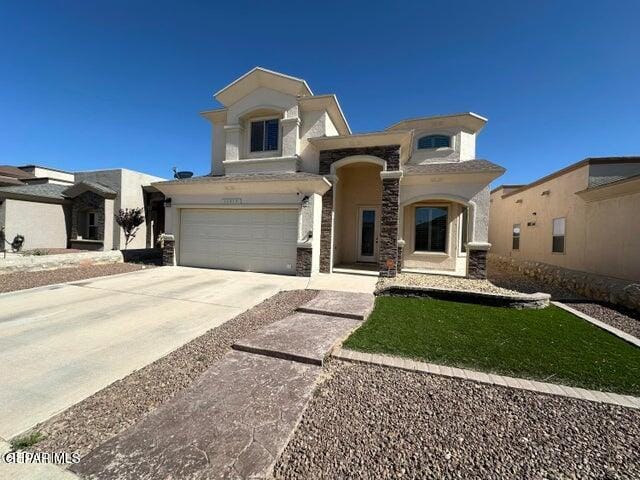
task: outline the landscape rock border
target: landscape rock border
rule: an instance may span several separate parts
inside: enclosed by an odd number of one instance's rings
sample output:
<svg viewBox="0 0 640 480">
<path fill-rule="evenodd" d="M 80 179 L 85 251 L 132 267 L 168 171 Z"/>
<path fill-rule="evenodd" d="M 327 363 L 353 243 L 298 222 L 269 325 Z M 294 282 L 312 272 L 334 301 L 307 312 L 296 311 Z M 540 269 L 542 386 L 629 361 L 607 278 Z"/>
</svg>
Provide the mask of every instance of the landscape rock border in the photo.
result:
<svg viewBox="0 0 640 480">
<path fill-rule="evenodd" d="M 0 275 L 17 272 L 34 272 L 81 266 L 120 263 L 149 263 L 160 264 L 161 254 L 160 249 L 134 249 L 123 251 L 119 250 L 101 251 L 85 251 L 77 253 L 70 253 L 47 255 L 12 255 L 0 260 Z"/>
<path fill-rule="evenodd" d="M 621 305 L 640 312 L 640 282 L 635 282 L 582 271 L 572 270 L 557 266 L 539 262 L 513 259 L 493 254 L 489 254 L 489 262 L 502 267 L 512 268 L 525 275 L 532 277 L 552 286 L 557 286 L 561 287 L 590 299 Z"/>
</svg>

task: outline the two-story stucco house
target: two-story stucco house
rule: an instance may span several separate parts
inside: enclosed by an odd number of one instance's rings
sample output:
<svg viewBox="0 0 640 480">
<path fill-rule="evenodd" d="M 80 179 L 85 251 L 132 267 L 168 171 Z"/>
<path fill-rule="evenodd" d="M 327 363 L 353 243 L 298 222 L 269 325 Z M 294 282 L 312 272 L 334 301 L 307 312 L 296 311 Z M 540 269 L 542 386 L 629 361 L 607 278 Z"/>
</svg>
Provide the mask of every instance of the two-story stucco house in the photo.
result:
<svg viewBox="0 0 640 480">
<path fill-rule="evenodd" d="M 489 183 L 504 172 L 503 168 L 488 161 L 476 159 L 476 137 L 488 120 L 471 112 L 399 121 L 383 131 L 353 134 L 334 94 L 315 95 L 304 80 L 256 67 L 214 94 L 222 107 L 201 113 L 211 124 L 213 143 L 210 175 L 153 184 L 167 197 L 166 231 L 175 237 L 175 262 L 180 265 L 291 274 L 306 276 L 344 266 L 356 268 L 374 265 L 381 275 L 395 276 L 398 271 L 437 272 L 483 278 L 488 240 Z"/>
</svg>

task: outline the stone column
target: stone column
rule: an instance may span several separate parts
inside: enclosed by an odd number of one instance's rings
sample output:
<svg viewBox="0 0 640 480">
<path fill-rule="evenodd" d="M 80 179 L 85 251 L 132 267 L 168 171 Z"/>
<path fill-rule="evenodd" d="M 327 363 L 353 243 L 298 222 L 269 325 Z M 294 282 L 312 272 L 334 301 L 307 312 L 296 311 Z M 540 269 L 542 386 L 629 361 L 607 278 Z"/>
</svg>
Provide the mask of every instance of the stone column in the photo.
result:
<svg viewBox="0 0 640 480">
<path fill-rule="evenodd" d="M 487 269 L 486 265 L 487 261 L 487 253 L 491 246 L 491 243 L 479 242 L 468 242 L 466 246 L 467 250 L 467 278 L 474 279 L 487 279 Z"/>
<path fill-rule="evenodd" d="M 297 249 L 296 266 L 296 276 L 305 277 L 310 277 L 312 268 L 312 248 L 310 244 L 306 244 L 302 245 L 298 245 Z"/>
<path fill-rule="evenodd" d="M 320 229 L 320 266 L 319 268 L 321 273 L 331 273 L 332 241 L 333 219 L 333 206 L 335 179 L 333 179 L 332 184 L 334 185 L 323 195 L 322 200 L 321 226 Z"/>
<path fill-rule="evenodd" d="M 382 171 L 380 175 L 382 180 L 382 201 L 380 231 L 379 254 L 379 271 L 381 276 L 395 277 L 398 271 L 398 263 L 399 259 L 398 250 L 399 210 L 399 186 L 402 172 L 397 171 Z"/>
<path fill-rule="evenodd" d="M 162 266 L 175 266 L 175 240 L 174 235 L 170 234 L 165 234 L 164 237 L 162 252 Z"/>
</svg>

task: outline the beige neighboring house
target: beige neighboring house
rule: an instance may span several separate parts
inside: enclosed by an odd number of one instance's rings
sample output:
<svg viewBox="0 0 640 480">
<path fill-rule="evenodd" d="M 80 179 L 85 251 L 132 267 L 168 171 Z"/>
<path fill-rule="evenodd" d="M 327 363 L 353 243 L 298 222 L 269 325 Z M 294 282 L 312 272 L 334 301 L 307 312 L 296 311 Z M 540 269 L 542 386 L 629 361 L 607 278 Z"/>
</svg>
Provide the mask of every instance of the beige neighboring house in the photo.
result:
<svg viewBox="0 0 640 480">
<path fill-rule="evenodd" d="M 491 191 L 491 217 L 489 236 L 493 254 L 521 261 L 532 261 L 570 269 L 634 281 L 640 280 L 640 157 L 608 157 L 604 158 L 588 158 L 526 185 L 503 185 Z"/>
<path fill-rule="evenodd" d="M 121 208 L 143 208 L 146 220 L 128 248 L 139 248 L 152 247 L 158 235 L 164 231 L 164 196 L 149 184 L 163 179 L 126 169 L 116 169 L 80 172 L 69 172 L 41 166 L 29 165 L 18 167 L 0 166 L 0 182 L 4 178 L 0 191 L 0 227 L 4 227 L 6 240 L 10 242 L 17 234 L 25 237 L 23 249 L 72 248 L 92 250 L 108 250 L 124 248 L 125 239 L 121 229 L 115 221 L 114 215 Z"/>
<path fill-rule="evenodd" d="M 394 277 L 398 270 L 484 277 L 488 243 L 489 183 L 504 173 L 504 168 L 476 157 L 476 138 L 488 120 L 472 112 L 403 120 L 381 131 L 353 134 L 334 94 L 315 95 L 305 80 L 256 67 L 213 95 L 222 107 L 200 113 L 212 126 L 211 171 L 208 175 L 153 184 L 167 196 L 166 229 L 175 238 L 175 261 L 178 265 L 288 274 L 305 276 L 344 268 L 370 270 Z"/>
</svg>

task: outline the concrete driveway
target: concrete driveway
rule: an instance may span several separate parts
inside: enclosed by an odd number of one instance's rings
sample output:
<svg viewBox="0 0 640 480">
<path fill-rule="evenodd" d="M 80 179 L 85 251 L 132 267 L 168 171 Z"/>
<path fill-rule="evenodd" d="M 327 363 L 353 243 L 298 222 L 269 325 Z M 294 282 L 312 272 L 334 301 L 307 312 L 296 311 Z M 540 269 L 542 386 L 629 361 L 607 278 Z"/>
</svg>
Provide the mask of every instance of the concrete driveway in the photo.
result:
<svg viewBox="0 0 640 480">
<path fill-rule="evenodd" d="M 309 279 L 274 275 L 178 267 L 150 269 L 116 276 L 77 282 L 0 295 L 0 362 L 2 374 L 0 378 L 0 437 L 8 439 L 78 402 L 117 380 L 165 355 L 208 330 L 221 324 L 279 291 L 306 287 Z"/>
</svg>

